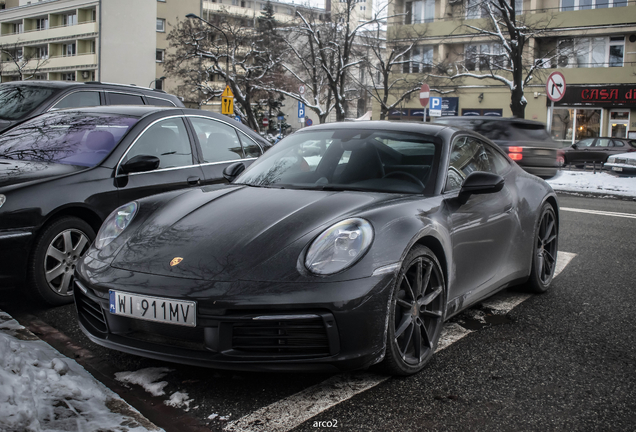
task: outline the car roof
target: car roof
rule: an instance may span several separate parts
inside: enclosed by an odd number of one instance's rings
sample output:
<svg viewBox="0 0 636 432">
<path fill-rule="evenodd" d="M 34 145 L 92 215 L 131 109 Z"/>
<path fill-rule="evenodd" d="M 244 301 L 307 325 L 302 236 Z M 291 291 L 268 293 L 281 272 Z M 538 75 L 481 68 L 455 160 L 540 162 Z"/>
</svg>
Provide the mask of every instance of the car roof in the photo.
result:
<svg viewBox="0 0 636 432">
<path fill-rule="evenodd" d="M 1 87 L 10 86 L 23 86 L 40 87 L 56 89 L 65 89 L 75 87 L 79 88 L 89 86 L 97 86 L 105 89 L 137 91 L 142 92 L 146 94 L 159 93 L 163 95 L 170 95 L 162 90 L 143 87 L 130 84 L 109 83 L 94 81 L 85 82 L 69 81 L 30 80 L 26 81 L 14 81 L 0 84 Z"/>
<path fill-rule="evenodd" d="M 358 121 L 356 122 L 350 122 L 328 123 L 307 127 L 303 128 L 295 133 L 300 133 L 308 131 L 342 129 L 360 129 L 383 130 L 411 132 L 436 136 L 448 132 L 465 131 L 461 128 L 458 128 L 451 125 L 403 121 Z"/>
<path fill-rule="evenodd" d="M 71 112 L 91 113 L 108 114 L 114 114 L 129 115 L 138 117 L 142 117 L 156 112 L 165 111 L 171 111 L 182 112 L 181 107 L 167 107 L 148 105 L 104 105 L 100 106 L 73 108 L 63 109 L 49 112 L 46 114 L 51 114 Z"/>
</svg>

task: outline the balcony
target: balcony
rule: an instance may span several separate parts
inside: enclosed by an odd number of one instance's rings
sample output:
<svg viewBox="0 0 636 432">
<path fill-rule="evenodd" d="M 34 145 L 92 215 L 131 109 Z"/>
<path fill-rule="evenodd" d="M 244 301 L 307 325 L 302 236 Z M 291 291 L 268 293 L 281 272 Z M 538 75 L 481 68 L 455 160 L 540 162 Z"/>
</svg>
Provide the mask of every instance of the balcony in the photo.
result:
<svg viewBox="0 0 636 432">
<path fill-rule="evenodd" d="M 85 66 L 92 66 L 97 65 L 97 55 L 93 53 L 89 54 L 84 54 L 73 56 L 59 56 L 49 57 L 49 59 L 40 61 L 39 69 L 43 71 L 58 70 L 69 70 L 79 68 Z M 16 66 L 11 62 L 6 61 L 2 63 L 2 69 L 4 74 L 9 74 L 17 70 Z M 30 70 L 34 68 L 38 65 L 38 59 L 32 59 L 27 65 L 26 70 Z"/>
<path fill-rule="evenodd" d="M 88 22 L 70 26 L 62 26 L 54 27 L 44 30 L 36 30 L 5 35 L 0 36 L 0 45 L 9 46 L 18 43 L 22 45 L 39 44 L 49 40 L 68 39 L 76 37 L 80 35 L 97 33 L 99 28 L 97 22 Z"/>
</svg>

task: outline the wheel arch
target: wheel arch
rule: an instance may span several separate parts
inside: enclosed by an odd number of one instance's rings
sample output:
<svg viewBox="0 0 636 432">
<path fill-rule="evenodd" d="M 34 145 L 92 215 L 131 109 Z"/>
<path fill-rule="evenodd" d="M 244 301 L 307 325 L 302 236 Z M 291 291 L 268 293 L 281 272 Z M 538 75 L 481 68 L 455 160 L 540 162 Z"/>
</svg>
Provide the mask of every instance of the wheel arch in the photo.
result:
<svg viewBox="0 0 636 432">
<path fill-rule="evenodd" d="M 93 210 L 85 206 L 79 205 L 71 205 L 57 209 L 49 214 L 37 230 L 37 235 L 39 235 L 45 227 L 55 220 L 68 216 L 72 217 L 76 217 L 83 220 L 89 224 L 93 229 L 97 233 L 104 219 Z"/>
<path fill-rule="evenodd" d="M 427 247 L 434 253 L 441 265 L 445 282 L 445 289 L 448 290 L 448 274 L 449 276 L 448 262 L 444 248 L 441 243 L 439 239 L 431 235 L 427 235 L 417 240 L 409 250 L 416 245 L 421 245 Z"/>
</svg>

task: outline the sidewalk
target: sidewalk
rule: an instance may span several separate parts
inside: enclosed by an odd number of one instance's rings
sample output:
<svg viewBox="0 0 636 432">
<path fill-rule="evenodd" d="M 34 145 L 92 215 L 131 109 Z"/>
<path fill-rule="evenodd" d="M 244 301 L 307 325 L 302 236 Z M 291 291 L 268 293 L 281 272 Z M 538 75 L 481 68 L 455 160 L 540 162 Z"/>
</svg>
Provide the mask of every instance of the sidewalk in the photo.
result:
<svg viewBox="0 0 636 432">
<path fill-rule="evenodd" d="M 636 199 L 636 177 L 620 177 L 604 172 L 580 171 L 560 170 L 556 177 L 546 180 L 556 192 L 560 192 L 611 198 L 628 199 Z"/>
<path fill-rule="evenodd" d="M 117 395 L 95 379 L 75 361 L 64 356 L 22 326 L 8 314 L 0 310 L 0 431 L 94 431 L 135 432 L 162 431 Z"/>
</svg>

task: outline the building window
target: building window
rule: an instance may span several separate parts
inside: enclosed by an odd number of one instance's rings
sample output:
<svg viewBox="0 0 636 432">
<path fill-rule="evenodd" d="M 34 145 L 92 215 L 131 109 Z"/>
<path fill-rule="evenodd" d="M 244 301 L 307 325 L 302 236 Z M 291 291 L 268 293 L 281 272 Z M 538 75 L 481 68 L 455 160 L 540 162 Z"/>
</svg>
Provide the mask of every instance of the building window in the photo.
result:
<svg viewBox="0 0 636 432">
<path fill-rule="evenodd" d="M 622 67 L 624 58 L 624 36 L 614 36 L 612 37 L 602 37 L 568 38 L 558 40 L 557 49 L 557 67 L 577 67 L 581 68 L 596 67 Z"/>
<path fill-rule="evenodd" d="M 44 45 L 44 46 L 37 47 L 35 50 L 35 57 L 41 59 L 48 59 L 49 55 L 48 49 L 48 45 Z"/>
<path fill-rule="evenodd" d="M 418 47 L 413 47 L 409 53 L 405 56 L 405 60 L 410 60 L 403 64 L 403 73 L 417 73 L 430 72 L 433 61 L 433 46 L 420 46 Z"/>
<path fill-rule="evenodd" d="M 22 33 L 23 33 L 23 23 L 14 23 L 13 26 L 13 33 L 17 34 Z"/>
<path fill-rule="evenodd" d="M 63 44 L 63 56 L 75 56 L 76 54 L 76 44 L 74 43 L 70 43 L 68 44 Z"/>
<path fill-rule="evenodd" d="M 405 24 L 415 24 L 433 22 L 435 11 L 435 0 L 417 0 L 419 1 L 405 2 Z"/>
<path fill-rule="evenodd" d="M 467 0 L 466 5 L 466 19 L 475 19 L 487 17 L 489 16 L 489 14 L 487 6 L 487 2 L 480 0 Z M 515 6 L 515 14 L 521 14 L 523 10 L 523 0 L 515 0 L 514 4 Z M 491 6 L 493 14 L 497 15 L 498 11 L 496 8 Z"/>
<path fill-rule="evenodd" d="M 163 62 L 164 60 L 165 54 L 165 50 L 161 49 L 157 49 L 156 52 L 156 62 Z"/>
<path fill-rule="evenodd" d="M 77 23 L 77 14 L 75 12 L 63 15 L 63 25 L 65 26 L 69 26 L 76 25 Z"/>
<path fill-rule="evenodd" d="M 75 72 L 70 72 L 68 73 L 63 73 L 61 74 L 62 80 L 67 81 L 75 81 Z"/>
<path fill-rule="evenodd" d="M 159 32 L 165 32 L 165 24 L 166 20 L 165 19 L 157 18 L 156 23 L 156 31 Z"/>
<path fill-rule="evenodd" d="M 39 30 L 45 30 L 49 28 L 49 22 L 48 18 L 39 18 L 41 19 L 36 19 L 36 29 Z"/>
<path fill-rule="evenodd" d="M 628 5 L 628 0 L 561 0 L 561 11 L 565 11 L 582 10 L 602 8 L 615 7 L 624 7 Z"/>
<path fill-rule="evenodd" d="M 504 52 L 503 48 L 500 44 L 492 43 L 490 44 L 468 45 L 465 47 L 464 60 L 464 66 L 469 71 L 486 71 L 500 69 L 508 65 L 508 59 Z"/>
<path fill-rule="evenodd" d="M 159 2 L 166 2 L 166 0 L 156 0 Z"/>
</svg>

